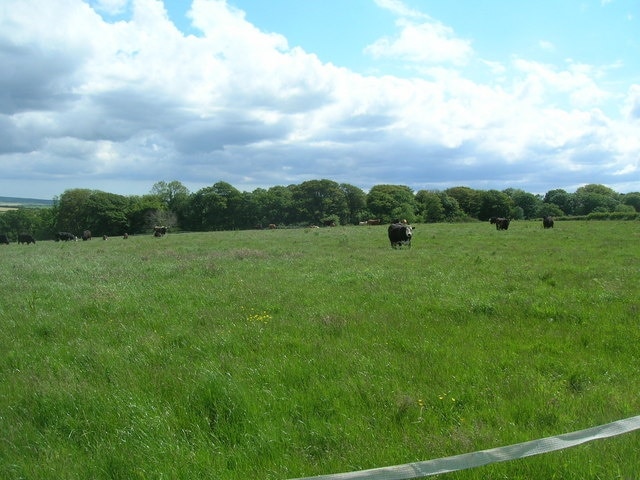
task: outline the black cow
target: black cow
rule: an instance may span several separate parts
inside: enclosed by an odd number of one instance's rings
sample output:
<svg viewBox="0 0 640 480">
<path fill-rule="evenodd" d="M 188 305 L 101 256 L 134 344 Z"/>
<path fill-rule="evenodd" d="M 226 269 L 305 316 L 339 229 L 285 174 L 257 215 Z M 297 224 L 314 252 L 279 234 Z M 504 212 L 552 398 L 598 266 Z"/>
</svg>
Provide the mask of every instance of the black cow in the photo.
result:
<svg viewBox="0 0 640 480">
<path fill-rule="evenodd" d="M 35 240 L 32 235 L 26 234 L 19 234 L 18 237 L 18 243 L 21 244 L 25 243 L 27 245 L 31 243 L 36 244 Z"/>
<path fill-rule="evenodd" d="M 83 241 L 90 240 L 92 239 L 92 235 L 90 230 L 86 230 L 83 232 L 82 239 Z"/>
<path fill-rule="evenodd" d="M 554 224 L 554 220 L 553 217 L 549 216 L 547 216 L 542 219 L 543 224 L 543 228 L 547 229 L 548 228 L 553 228 Z"/>
<path fill-rule="evenodd" d="M 510 220 L 511 219 L 500 217 L 491 217 L 490 219 L 490 223 L 496 225 L 496 229 L 499 230 L 507 230 L 509 226 Z"/>
<path fill-rule="evenodd" d="M 164 236 L 167 232 L 168 228 L 165 226 L 154 226 L 154 235 L 155 237 L 159 237 Z"/>
<path fill-rule="evenodd" d="M 413 232 L 413 228 L 409 225 L 401 223 L 393 223 L 388 228 L 388 235 L 390 242 L 392 248 L 398 248 L 404 245 L 410 248 L 411 246 L 411 240 Z"/>
<path fill-rule="evenodd" d="M 9 240 L 6 234 L 0 234 L 0 244 L 4 244 L 9 245 Z"/>
<path fill-rule="evenodd" d="M 76 241 L 77 237 L 73 234 L 68 232 L 57 232 L 55 241 Z"/>
</svg>

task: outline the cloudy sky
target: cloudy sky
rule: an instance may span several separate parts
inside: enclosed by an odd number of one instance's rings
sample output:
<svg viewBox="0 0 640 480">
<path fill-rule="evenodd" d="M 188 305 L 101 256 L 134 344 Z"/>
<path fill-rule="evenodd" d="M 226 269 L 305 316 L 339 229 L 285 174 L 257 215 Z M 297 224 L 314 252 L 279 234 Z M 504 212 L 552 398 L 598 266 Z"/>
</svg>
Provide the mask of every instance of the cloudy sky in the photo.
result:
<svg viewBox="0 0 640 480">
<path fill-rule="evenodd" d="M 495 0 L 49 0 L 1 0 L 0 11 L 0 195 L 50 199 L 70 188 L 88 188 L 126 195 L 147 194 L 156 181 L 180 181 L 193 192 L 222 180 L 243 191 L 324 178 L 366 189 L 378 184 L 404 184 L 416 190 L 466 186 L 479 189 L 519 188 L 536 194 L 560 187 L 570 192 L 587 183 L 602 183 L 620 192 L 640 191 L 640 3 L 636 0 L 539 0 L 531 2 Z"/>
</svg>

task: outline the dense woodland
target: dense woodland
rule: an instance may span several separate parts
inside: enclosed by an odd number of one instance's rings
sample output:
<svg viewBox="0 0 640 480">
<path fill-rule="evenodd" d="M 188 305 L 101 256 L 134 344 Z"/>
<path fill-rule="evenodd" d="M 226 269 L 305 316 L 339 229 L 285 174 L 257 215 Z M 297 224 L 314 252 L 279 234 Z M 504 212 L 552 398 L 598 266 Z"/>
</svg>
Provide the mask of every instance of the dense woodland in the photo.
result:
<svg viewBox="0 0 640 480">
<path fill-rule="evenodd" d="M 19 208 L 0 213 L 0 231 L 14 241 L 19 233 L 29 233 L 39 240 L 53 239 L 57 231 L 65 231 L 79 235 L 87 229 L 98 235 L 146 234 L 156 225 L 166 225 L 173 231 L 205 231 L 261 228 L 275 223 L 280 228 L 300 227 L 329 224 L 348 225 L 375 218 L 386 224 L 399 217 L 414 223 L 485 221 L 494 216 L 508 217 L 515 220 L 528 220 L 550 215 L 555 217 L 640 219 L 640 192 L 621 194 L 604 185 L 592 184 L 580 187 L 573 194 L 561 189 L 550 190 L 543 196 L 512 188 L 504 190 L 478 190 L 462 186 L 439 191 L 421 190 L 417 192 L 403 185 L 375 185 L 368 193 L 355 186 L 324 179 L 306 181 L 300 184 L 243 192 L 222 181 L 192 193 L 179 181 L 160 181 L 153 186 L 149 194 L 140 196 L 125 196 L 96 190 L 80 189 L 67 190 L 55 199 L 51 208 Z"/>
</svg>

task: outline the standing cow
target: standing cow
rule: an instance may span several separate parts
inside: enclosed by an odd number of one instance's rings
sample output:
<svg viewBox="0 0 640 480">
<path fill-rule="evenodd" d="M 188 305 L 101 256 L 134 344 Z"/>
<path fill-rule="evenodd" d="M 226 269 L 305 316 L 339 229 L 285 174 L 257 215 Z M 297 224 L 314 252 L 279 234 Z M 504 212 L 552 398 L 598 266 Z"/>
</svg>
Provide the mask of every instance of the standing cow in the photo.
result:
<svg viewBox="0 0 640 480">
<path fill-rule="evenodd" d="M 490 219 L 490 223 L 496 225 L 496 230 L 507 230 L 509 226 L 510 222 L 510 219 L 506 218 L 498 217 L 491 217 Z"/>
<path fill-rule="evenodd" d="M 388 235 L 390 243 L 392 248 L 397 248 L 401 247 L 405 245 L 410 248 L 413 231 L 413 229 L 410 225 L 401 223 L 392 223 L 388 228 Z"/>
<path fill-rule="evenodd" d="M 86 230 L 83 232 L 82 239 L 83 241 L 90 240 L 92 239 L 92 235 L 90 230 Z"/>
<path fill-rule="evenodd" d="M 164 236 L 167 232 L 168 231 L 168 227 L 164 226 L 154 226 L 154 237 L 160 237 Z"/>
<path fill-rule="evenodd" d="M 554 220 L 553 217 L 549 216 L 545 216 L 542 221 L 543 223 L 543 228 L 545 229 L 549 228 L 553 228 L 554 224 Z"/>
<path fill-rule="evenodd" d="M 28 234 L 19 234 L 18 237 L 18 243 L 21 244 L 27 244 L 27 245 L 31 243 L 36 244 L 35 240 L 33 236 Z"/>
</svg>

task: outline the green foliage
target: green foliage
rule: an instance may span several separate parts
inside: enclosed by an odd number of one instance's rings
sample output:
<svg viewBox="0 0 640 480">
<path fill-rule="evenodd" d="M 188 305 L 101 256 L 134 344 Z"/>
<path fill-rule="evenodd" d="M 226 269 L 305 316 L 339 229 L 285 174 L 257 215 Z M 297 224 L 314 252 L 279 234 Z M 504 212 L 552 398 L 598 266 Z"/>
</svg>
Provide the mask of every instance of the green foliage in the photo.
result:
<svg viewBox="0 0 640 480">
<path fill-rule="evenodd" d="M 408 187 L 400 185 L 377 185 L 372 188 L 367 196 L 367 207 L 373 217 L 382 219 L 384 223 L 389 223 L 397 219 L 406 219 L 409 223 L 414 222 L 417 209 L 417 204 L 412 190 Z"/>
<path fill-rule="evenodd" d="M 514 205 L 512 200 L 506 193 L 495 190 L 487 190 L 479 193 L 477 199 L 478 203 L 477 212 L 477 218 L 482 221 L 486 221 L 493 217 L 512 217 L 511 212 Z"/>
<path fill-rule="evenodd" d="M 367 193 L 352 185 L 336 183 L 330 180 L 309 180 L 298 185 L 279 186 L 242 193 L 226 182 L 219 182 L 192 194 L 178 181 L 155 183 L 149 195 L 126 197 L 105 192 L 79 189 L 65 191 L 52 208 L 11 210 L 0 216 L 0 233 L 7 232 L 12 239 L 20 232 L 30 232 L 38 239 L 51 239 L 57 231 L 69 231 L 79 236 L 86 228 L 98 235 L 116 235 L 149 231 L 155 225 L 167 225 L 174 231 L 208 231 L 263 228 L 272 223 L 284 227 L 306 226 L 331 220 L 340 225 L 356 224 L 370 218 L 380 218 L 384 224 L 398 219 L 429 223 L 486 220 L 493 216 L 502 216 L 517 220 L 538 218 L 549 215 L 557 217 L 576 216 L 580 219 L 593 214 L 623 213 L 628 215 L 613 218 L 633 218 L 632 212 L 639 210 L 640 193 L 622 195 L 603 185 L 593 184 L 582 187 L 573 195 L 559 189 L 550 191 L 543 198 L 517 189 L 480 191 L 465 187 L 456 187 L 441 191 L 420 190 L 415 195 L 409 187 L 398 185 L 376 185 Z"/>
<path fill-rule="evenodd" d="M 391 250 L 384 227 L 340 227 L 328 229 L 287 229 L 134 236 L 124 240 L 0 246 L 0 268 L 5 274 L 0 305 L 0 434 L 0 478 L 83 478 L 282 479 L 394 465 L 496 447 L 589 427 L 638 414 L 640 336 L 637 321 L 640 310 L 639 222 L 557 221 L 554 229 L 544 230 L 538 221 L 514 221 L 505 233 L 486 223 L 418 224 L 411 249 Z M 557 453 L 456 473 L 454 478 L 633 478 L 640 468 L 637 458 L 640 437 L 630 434 Z"/>
<path fill-rule="evenodd" d="M 318 224 L 331 217 L 340 219 L 349 217 L 349 207 L 345 193 L 338 183 L 330 180 L 311 180 L 292 187 L 292 199 L 296 209 L 294 223 L 313 223 Z"/>
</svg>

